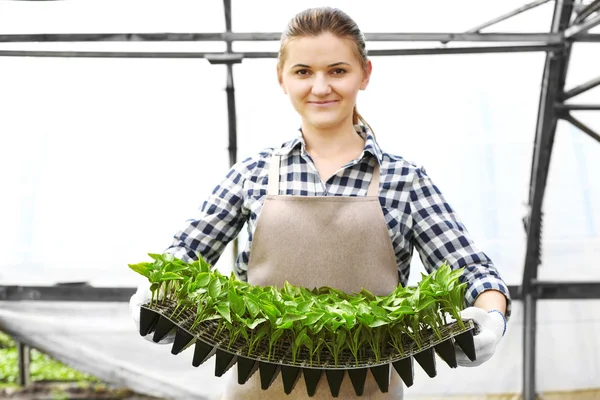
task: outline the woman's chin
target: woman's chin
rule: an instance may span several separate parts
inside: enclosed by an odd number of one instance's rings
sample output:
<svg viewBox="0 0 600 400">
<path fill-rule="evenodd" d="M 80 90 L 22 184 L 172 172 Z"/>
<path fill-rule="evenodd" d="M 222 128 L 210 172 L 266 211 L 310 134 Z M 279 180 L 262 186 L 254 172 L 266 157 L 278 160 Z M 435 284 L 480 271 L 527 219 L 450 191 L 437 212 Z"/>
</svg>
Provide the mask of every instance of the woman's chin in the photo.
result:
<svg viewBox="0 0 600 400">
<path fill-rule="evenodd" d="M 322 130 L 327 130 L 339 127 L 343 124 L 343 120 L 339 118 L 311 118 L 303 120 L 315 129 Z"/>
</svg>

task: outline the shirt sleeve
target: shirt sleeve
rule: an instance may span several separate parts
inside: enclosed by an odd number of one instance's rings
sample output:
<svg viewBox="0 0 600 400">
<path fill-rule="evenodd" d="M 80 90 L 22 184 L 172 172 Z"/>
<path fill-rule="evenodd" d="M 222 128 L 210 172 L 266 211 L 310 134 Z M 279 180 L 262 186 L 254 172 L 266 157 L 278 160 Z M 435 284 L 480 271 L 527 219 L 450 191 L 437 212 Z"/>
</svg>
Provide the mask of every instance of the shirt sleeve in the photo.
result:
<svg viewBox="0 0 600 400">
<path fill-rule="evenodd" d="M 508 288 L 490 259 L 486 254 L 479 250 L 470 238 L 467 230 L 451 207 L 445 200 L 441 192 L 422 167 L 415 170 L 415 175 L 410 193 L 410 203 L 413 222 L 413 235 L 412 240 L 426 269 L 430 273 L 445 261 L 454 269 L 465 267 L 465 271 L 460 279 L 467 284 L 465 295 L 466 306 L 473 306 L 478 296 L 488 290 L 497 290 L 504 294 L 507 300 L 506 318 L 510 317 L 511 309 L 511 300 Z"/>
<path fill-rule="evenodd" d="M 188 220 L 185 226 L 175 234 L 173 242 L 166 252 L 184 261 L 197 260 L 199 254 L 211 265 L 215 265 L 228 243 L 236 237 L 249 216 L 243 209 L 244 197 L 243 193 L 244 187 L 244 182 L 249 171 L 248 167 L 251 160 L 247 159 L 233 166 L 227 173 L 224 179 L 213 189 L 212 193 L 200 208 L 197 218 Z"/>
</svg>

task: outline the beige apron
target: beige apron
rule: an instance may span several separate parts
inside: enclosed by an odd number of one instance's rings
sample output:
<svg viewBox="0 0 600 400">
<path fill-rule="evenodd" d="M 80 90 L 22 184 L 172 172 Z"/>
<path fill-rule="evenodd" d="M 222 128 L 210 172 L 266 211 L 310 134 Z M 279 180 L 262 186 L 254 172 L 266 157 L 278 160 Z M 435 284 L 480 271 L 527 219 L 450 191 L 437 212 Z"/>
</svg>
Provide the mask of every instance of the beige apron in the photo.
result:
<svg viewBox="0 0 600 400">
<path fill-rule="evenodd" d="M 281 288 L 286 280 L 292 285 L 310 288 L 330 286 L 348 293 L 358 292 L 363 287 L 378 295 L 387 295 L 399 284 L 395 254 L 378 198 L 379 182 L 379 166 L 376 164 L 366 197 L 334 196 L 279 196 L 280 156 L 273 155 L 270 164 L 267 196 L 258 220 L 250 252 L 248 267 L 248 283 L 255 285 L 273 285 Z M 301 377 L 290 395 L 284 393 L 281 373 L 267 390 L 261 390 L 258 370 L 244 385 L 237 384 L 237 370 L 233 368 L 228 372 L 229 380 L 222 400 L 333 399 L 324 373 L 314 397 L 308 397 L 303 376 Z M 357 397 L 347 373 L 344 377 L 338 399 L 402 399 L 403 385 L 397 373 L 390 368 L 391 377 L 388 393 L 381 393 L 371 373 L 368 373 L 363 396 Z"/>
</svg>

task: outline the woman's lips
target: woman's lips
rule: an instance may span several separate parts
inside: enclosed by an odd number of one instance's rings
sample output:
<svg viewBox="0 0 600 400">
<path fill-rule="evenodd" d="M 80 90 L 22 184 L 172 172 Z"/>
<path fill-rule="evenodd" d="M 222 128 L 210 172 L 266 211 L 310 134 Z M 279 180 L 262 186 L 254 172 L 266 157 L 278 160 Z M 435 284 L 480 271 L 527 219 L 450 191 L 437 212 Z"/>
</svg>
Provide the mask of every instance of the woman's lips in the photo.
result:
<svg viewBox="0 0 600 400">
<path fill-rule="evenodd" d="M 318 107 L 327 107 L 335 104 L 339 101 L 335 100 L 330 100 L 332 101 L 323 101 L 309 102 L 309 104 Z"/>
</svg>

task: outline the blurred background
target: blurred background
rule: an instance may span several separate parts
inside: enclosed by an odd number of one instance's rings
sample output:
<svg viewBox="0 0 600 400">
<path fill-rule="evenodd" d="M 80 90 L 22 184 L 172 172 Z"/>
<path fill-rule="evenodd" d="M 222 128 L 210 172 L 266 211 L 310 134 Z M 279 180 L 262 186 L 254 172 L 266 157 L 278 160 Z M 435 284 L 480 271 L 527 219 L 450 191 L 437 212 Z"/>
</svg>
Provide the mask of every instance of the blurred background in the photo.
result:
<svg viewBox="0 0 600 400">
<path fill-rule="evenodd" d="M 83 299 L 1 298 L 0 329 L 27 346 L 40 348 L 56 358 L 111 385 L 162 398 L 218 398 L 224 378 L 214 378 L 210 364 L 195 370 L 186 355 L 172 356 L 166 347 L 145 342 L 136 334 L 125 299 L 141 281 L 126 265 L 149 260 L 147 253 L 164 251 L 171 243 L 172 237 L 199 208 L 230 166 L 226 65 L 215 65 L 202 58 L 124 58 L 41 55 L 34 52 L 225 52 L 224 41 L 132 41 L 56 42 L 6 39 L 13 34 L 225 32 L 224 2 L 217 0 L 78 1 L 0 1 L 0 213 L 0 289 L 53 286 L 115 289 L 102 301 L 83 303 Z M 358 108 L 374 130 L 383 149 L 424 166 L 463 221 L 475 242 L 491 257 L 508 285 L 522 286 L 528 239 L 523 220 L 530 215 L 530 185 L 538 116 L 545 88 L 544 71 L 548 51 L 471 54 L 439 54 L 372 57 L 373 71 L 370 87 L 359 95 Z M 565 120 L 557 121 L 542 208 L 541 261 L 536 278 L 542 282 L 600 282 L 600 143 Z M 294 14 L 311 6 L 329 5 L 343 8 L 365 32 L 460 33 L 526 5 L 523 0 L 453 1 L 312 1 L 296 2 L 231 0 L 231 16 L 233 32 L 281 32 Z M 537 302 L 537 335 L 534 390 L 543 398 L 600 398 L 600 318 L 597 299 L 542 299 Z M 234 65 L 238 160 L 293 138 L 301 122 L 277 83 L 274 58 L 246 59 Z M 529 383 L 524 377 L 523 302 L 516 300 L 509 330 L 492 360 L 479 368 L 451 370 L 438 362 L 439 374 L 432 380 L 420 370 L 405 398 L 518 398 Z M 564 91 L 598 78 L 600 69 L 599 27 L 594 23 L 587 41 L 571 43 Z M 551 33 L 554 12 L 568 3 L 558 0 L 533 2 L 539 5 L 482 31 L 500 33 Z M 368 50 L 508 45 L 516 43 L 369 42 Z M 278 52 L 278 41 L 233 42 L 232 52 Z M 570 113 L 597 133 L 600 129 L 600 113 L 588 110 Z M 598 1 L 571 3 L 571 24 L 585 7 L 596 7 L 589 20 L 598 21 Z M 230 244 L 215 267 L 228 275 L 234 260 Z M 577 104 L 600 104 L 600 91 L 592 89 L 576 97 Z M 415 251 L 410 284 L 416 283 L 424 270 Z M 238 238 L 242 249 L 246 229 Z"/>
</svg>

